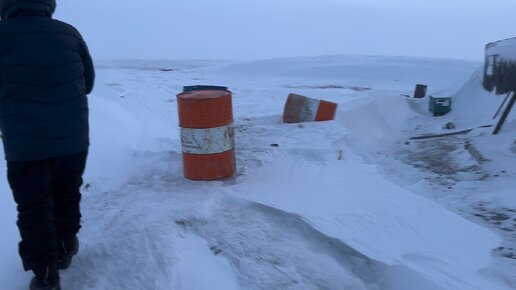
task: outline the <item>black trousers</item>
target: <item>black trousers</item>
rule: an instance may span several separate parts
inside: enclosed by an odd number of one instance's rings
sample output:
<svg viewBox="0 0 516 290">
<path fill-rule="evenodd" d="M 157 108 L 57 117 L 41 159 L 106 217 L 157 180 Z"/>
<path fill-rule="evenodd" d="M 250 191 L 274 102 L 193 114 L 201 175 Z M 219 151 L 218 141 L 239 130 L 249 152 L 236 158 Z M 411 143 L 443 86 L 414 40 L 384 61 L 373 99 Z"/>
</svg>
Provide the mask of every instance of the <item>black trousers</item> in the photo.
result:
<svg viewBox="0 0 516 290">
<path fill-rule="evenodd" d="M 18 225 L 21 236 L 21 241 L 19 245 L 19 251 L 25 270 L 32 270 L 50 265 L 58 259 L 63 242 L 71 239 L 79 232 L 81 219 L 80 206 L 81 195 L 80 188 L 83 182 L 82 177 L 85 167 L 87 156 L 87 151 L 43 160 L 21 162 L 7 161 L 8 180 L 18 207 Z"/>
</svg>

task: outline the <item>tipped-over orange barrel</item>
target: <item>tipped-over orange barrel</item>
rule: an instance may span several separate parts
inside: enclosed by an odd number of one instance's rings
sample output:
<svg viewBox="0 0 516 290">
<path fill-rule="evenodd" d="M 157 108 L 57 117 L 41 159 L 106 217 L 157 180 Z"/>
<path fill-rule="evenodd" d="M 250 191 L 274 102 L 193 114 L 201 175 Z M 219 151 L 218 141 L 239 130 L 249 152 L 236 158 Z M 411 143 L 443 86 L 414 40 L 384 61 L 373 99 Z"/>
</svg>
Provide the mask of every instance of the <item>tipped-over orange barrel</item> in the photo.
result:
<svg viewBox="0 0 516 290">
<path fill-rule="evenodd" d="M 183 165 L 185 177 L 194 180 L 203 180 L 207 181 L 224 179 L 232 176 L 235 172 L 235 146 L 234 137 L 232 103 L 232 95 L 230 91 L 226 90 L 204 89 L 187 91 L 177 96 L 178 101 L 179 123 L 181 130 L 181 137 L 183 156 Z"/>
<path fill-rule="evenodd" d="M 326 121 L 333 120 L 335 116 L 337 105 L 336 103 L 329 102 L 321 100 L 309 98 L 295 94 L 290 94 L 285 105 L 283 120 L 286 123 L 299 123 L 303 122 Z"/>
</svg>

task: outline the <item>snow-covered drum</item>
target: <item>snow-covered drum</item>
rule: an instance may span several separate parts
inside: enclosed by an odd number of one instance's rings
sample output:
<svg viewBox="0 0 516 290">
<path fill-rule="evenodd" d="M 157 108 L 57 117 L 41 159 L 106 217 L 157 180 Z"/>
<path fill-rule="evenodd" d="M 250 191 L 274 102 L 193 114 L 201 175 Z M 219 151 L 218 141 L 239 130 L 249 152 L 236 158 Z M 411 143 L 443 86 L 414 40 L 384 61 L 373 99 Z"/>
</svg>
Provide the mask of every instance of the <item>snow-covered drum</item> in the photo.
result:
<svg viewBox="0 0 516 290">
<path fill-rule="evenodd" d="M 178 101 L 179 123 L 181 130 L 181 137 L 183 156 L 183 165 L 185 177 L 194 180 L 218 180 L 232 176 L 235 172 L 235 149 L 232 104 L 232 93 L 225 88 L 207 87 L 190 87 L 177 96 Z"/>
</svg>

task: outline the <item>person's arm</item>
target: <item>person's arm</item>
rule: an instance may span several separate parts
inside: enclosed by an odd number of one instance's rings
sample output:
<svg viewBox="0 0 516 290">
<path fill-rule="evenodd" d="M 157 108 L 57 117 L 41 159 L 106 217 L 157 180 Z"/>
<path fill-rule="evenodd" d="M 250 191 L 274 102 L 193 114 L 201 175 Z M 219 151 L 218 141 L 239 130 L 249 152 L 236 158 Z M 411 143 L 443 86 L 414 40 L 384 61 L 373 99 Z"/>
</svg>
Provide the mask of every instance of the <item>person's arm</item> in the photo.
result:
<svg viewBox="0 0 516 290">
<path fill-rule="evenodd" d="M 87 46 L 85 42 L 83 40 L 82 42 L 82 51 L 81 56 L 84 69 L 84 74 L 86 82 L 86 94 L 90 94 L 92 91 L 94 86 L 95 78 L 95 70 L 93 62 Z"/>
</svg>

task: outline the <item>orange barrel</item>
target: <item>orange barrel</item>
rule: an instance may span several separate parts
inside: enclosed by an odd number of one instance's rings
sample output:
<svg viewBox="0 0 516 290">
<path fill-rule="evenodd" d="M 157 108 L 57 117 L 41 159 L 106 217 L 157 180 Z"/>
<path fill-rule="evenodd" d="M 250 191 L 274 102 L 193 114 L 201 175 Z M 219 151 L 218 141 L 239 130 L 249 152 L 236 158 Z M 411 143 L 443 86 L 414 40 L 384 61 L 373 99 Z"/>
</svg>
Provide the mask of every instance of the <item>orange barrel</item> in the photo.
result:
<svg viewBox="0 0 516 290">
<path fill-rule="evenodd" d="M 285 105 L 283 119 L 284 123 L 299 123 L 304 122 L 325 121 L 334 120 L 337 106 L 336 103 L 329 102 L 321 100 L 309 98 L 295 94 L 290 94 Z"/>
<path fill-rule="evenodd" d="M 223 90 L 215 88 L 211 89 L 202 86 L 197 88 L 192 87 L 177 96 L 178 101 L 179 123 L 181 130 L 181 137 L 183 156 L 183 165 L 185 177 L 194 180 L 202 180 L 206 181 L 223 179 L 232 176 L 235 172 L 235 149 L 232 104 L 232 93 L 228 90 Z"/>
</svg>

